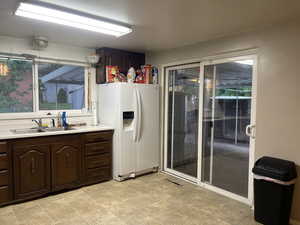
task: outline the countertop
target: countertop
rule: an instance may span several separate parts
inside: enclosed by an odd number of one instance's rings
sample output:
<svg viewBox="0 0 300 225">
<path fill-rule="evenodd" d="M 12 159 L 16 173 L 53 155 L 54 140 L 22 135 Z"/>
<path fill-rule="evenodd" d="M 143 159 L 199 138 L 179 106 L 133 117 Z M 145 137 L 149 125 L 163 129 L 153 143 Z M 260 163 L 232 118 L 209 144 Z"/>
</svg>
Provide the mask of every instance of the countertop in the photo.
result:
<svg viewBox="0 0 300 225">
<path fill-rule="evenodd" d="M 45 132 L 35 133 L 28 133 L 16 134 L 9 130 L 1 130 L 0 128 L 0 140 L 16 139 L 23 138 L 37 137 L 46 136 L 60 135 L 69 134 L 83 133 L 92 132 L 109 130 L 113 130 L 114 128 L 109 126 L 103 125 L 98 125 L 96 126 L 91 126 L 73 127 L 75 128 L 74 130 L 58 131 Z"/>
</svg>

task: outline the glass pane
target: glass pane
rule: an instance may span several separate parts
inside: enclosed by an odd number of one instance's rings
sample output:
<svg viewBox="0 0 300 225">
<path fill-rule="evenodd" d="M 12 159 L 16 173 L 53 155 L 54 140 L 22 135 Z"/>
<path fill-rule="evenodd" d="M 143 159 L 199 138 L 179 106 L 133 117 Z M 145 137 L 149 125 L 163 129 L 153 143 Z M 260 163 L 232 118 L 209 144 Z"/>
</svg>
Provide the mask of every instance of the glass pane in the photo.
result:
<svg viewBox="0 0 300 225">
<path fill-rule="evenodd" d="M 249 151 L 249 137 L 245 135 L 246 126 L 250 124 L 251 112 L 252 69 L 252 60 L 240 61 L 220 64 L 209 66 L 205 69 L 205 81 L 214 84 L 209 90 L 205 88 L 204 95 L 204 111 L 209 112 L 204 114 L 204 124 L 203 128 L 204 138 L 203 176 L 203 180 L 210 183 L 215 186 L 239 195 L 246 197 L 248 196 Z"/>
<path fill-rule="evenodd" d="M 0 59 L 0 113 L 5 113 L 28 112 L 33 112 L 33 86 L 32 61 L 15 59 Z"/>
<path fill-rule="evenodd" d="M 56 64 L 46 63 L 42 63 L 38 65 L 39 89 L 39 110 L 79 110 L 83 108 L 85 104 L 84 67 L 78 66 Z"/>
<path fill-rule="evenodd" d="M 199 67 L 183 69 L 170 71 L 169 76 L 169 124 L 168 155 L 167 166 L 174 170 L 197 178 L 198 145 L 198 128 L 199 88 Z"/>
</svg>

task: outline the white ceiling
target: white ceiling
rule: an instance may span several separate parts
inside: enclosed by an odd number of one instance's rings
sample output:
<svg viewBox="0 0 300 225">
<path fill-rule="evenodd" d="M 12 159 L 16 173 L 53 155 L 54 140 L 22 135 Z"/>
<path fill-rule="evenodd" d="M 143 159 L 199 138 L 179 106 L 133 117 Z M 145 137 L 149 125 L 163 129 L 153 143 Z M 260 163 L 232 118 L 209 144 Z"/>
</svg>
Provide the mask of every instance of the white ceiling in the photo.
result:
<svg viewBox="0 0 300 225">
<path fill-rule="evenodd" d="M 300 18 L 300 0 L 253 0 L 42 0 L 47 2 L 56 4 L 120 21 L 130 24 L 134 26 L 134 32 L 128 35 L 119 38 L 48 23 L 36 21 L 29 19 L 13 16 L 13 12 L 19 0 L 0 0 L 0 35 L 4 35 L 22 38 L 28 38 L 35 35 L 41 35 L 46 36 L 53 42 L 92 48 L 99 47 L 113 47 L 140 51 L 169 49 L 191 44 L 219 37 L 228 36 L 233 34 L 247 31 L 294 19 Z"/>
</svg>

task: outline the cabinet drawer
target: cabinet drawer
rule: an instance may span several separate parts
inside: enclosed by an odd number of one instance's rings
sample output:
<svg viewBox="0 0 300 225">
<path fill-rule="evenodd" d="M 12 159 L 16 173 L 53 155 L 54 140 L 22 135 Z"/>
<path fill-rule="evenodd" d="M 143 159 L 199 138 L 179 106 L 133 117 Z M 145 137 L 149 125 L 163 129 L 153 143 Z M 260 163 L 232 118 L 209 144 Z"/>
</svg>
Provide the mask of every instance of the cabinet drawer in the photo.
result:
<svg viewBox="0 0 300 225">
<path fill-rule="evenodd" d="M 0 153 L 7 153 L 7 143 L 5 142 L 0 142 Z"/>
<path fill-rule="evenodd" d="M 8 171 L 6 170 L 2 171 L 0 171 L 0 187 L 3 186 L 4 186 L 8 185 L 9 181 Z"/>
<path fill-rule="evenodd" d="M 3 203 L 8 202 L 10 199 L 9 195 L 9 191 L 8 186 L 3 186 L 5 187 L 0 187 L 0 204 Z"/>
<path fill-rule="evenodd" d="M 90 156 L 86 158 L 86 164 L 88 169 L 90 169 L 100 167 L 110 166 L 111 162 L 111 155 L 107 153 L 105 154 L 104 154 L 96 156 Z"/>
<path fill-rule="evenodd" d="M 96 143 L 86 144 L 85 148 L 86 148 L 85 154 L 88 155 L 94 155 L 98 154 L 109 153 L 111 150 L 111 143 L 107 142 L 100 142 Z"/>
<path fill-rule="evenodd" d="M 8 159 L 7 154 L 0 154 L 0 170 L 3 170 L 8 169 Z"/>
<path fill-rule="evenodd" d="M 88 169 L 87 172 L 87 178 L 88 182 L 96 182 L 100 181 L 107 180 L 111 179 L 111 167 L 102 167 L 104 168 Z"/>
<path fill-rule="evenodd" d="M 106 141 L 110 141 L 112 137 L 112 132 L 101 132 L 97 133 L 89 133 L 85 135 L 85 139 L 87 143 L 100 142 Z"/>
</svg>

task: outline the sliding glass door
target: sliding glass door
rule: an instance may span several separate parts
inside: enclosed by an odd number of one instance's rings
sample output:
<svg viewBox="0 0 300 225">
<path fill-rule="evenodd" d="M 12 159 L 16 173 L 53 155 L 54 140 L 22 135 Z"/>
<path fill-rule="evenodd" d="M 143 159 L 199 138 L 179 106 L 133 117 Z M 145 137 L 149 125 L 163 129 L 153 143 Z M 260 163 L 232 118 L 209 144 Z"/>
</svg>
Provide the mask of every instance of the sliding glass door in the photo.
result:
<svg viewBox="0 0 300 225">
<path fill-rule="evenodd" d="M 240 57 L 235 58 L 197 63 L 187 65 L 170 67 L 166 68 L 165 85 L 165 142 L 164 167 L 166 171 L 194 182 L 221 193 L 247 201 L 252 199 L 252 180 L 249 176 L 254 159 L 255 89 L 255 57 Z"/>
<path fill-rule="evenodd" d="M 197 178 L 198 162 L 198 129 L 199 125 L 198 121 L 199 109 L 200 71 L 199 73 L 200 64 L 191 64 L 193 65 L 175 67 L 167 69 L 167 78 L 168 82 L 167 89 L 167 96 L 166 96 L 168 104 L 167 115 L 168 128 L 167 129 L 167 140 L 166 169 L 178 174 L 188 177 Z"/>
<path fill-rule="evenodd" d="M 249 159 L 250 137 L 246 135 L 246 128 L 251 122 L 252 79 L 253 69 L 253 61 L 249 60 L 242 60 L 204 66 L 203 108 L 202 125 L 202 181 L 216 187 L 243 197 L 248 198 L 249 172 Z"/>
</svg>

